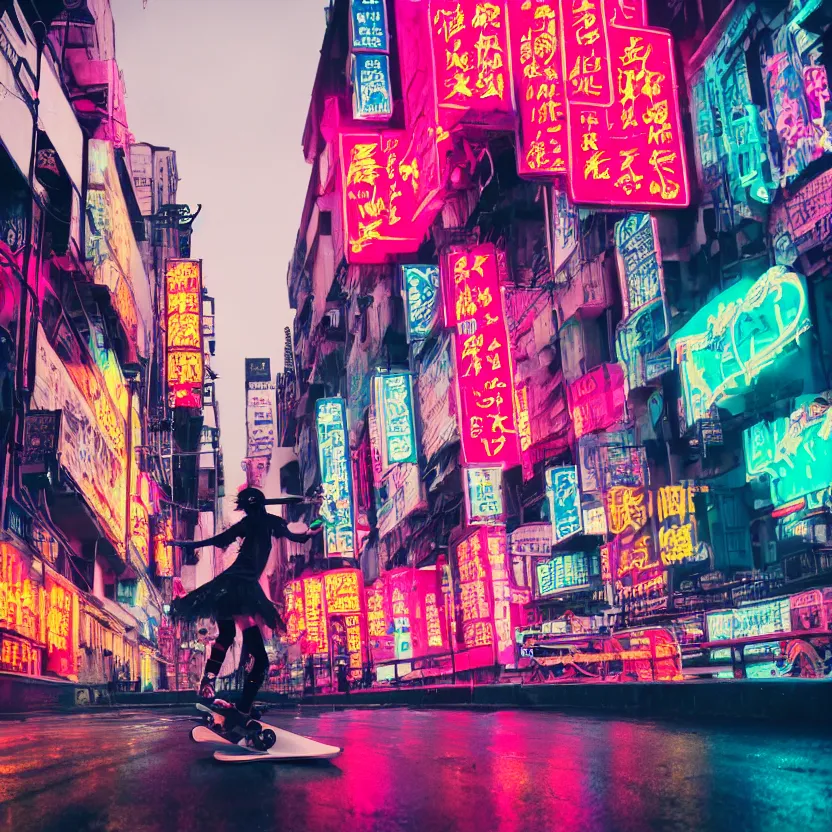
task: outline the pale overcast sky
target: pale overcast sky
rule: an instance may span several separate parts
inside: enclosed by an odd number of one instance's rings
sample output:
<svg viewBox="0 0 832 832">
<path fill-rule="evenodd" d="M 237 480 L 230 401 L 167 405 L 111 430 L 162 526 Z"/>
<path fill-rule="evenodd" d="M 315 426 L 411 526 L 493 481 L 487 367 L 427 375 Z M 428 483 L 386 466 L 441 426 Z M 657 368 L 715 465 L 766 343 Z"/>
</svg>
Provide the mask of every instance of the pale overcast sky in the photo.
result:
<svg viewBox="0 0 832 832">
<path fill-rule="evenodd" d="M 111 0 L 115 20 L 117 60 L 126 80 L 128 123 L 137 140 L 175 149 L 180 178 L 178 201 L 204 207 L 195 225 L 192 255 L 203 260 L 205 286 L 216 299 L 217 354 L 212 366 L 221 376 L 218 386 L 227 493 L 233 496 L 244 478 L 240 463 L 245 453 L 244 357 L 271 357 L 273 373 L 282 366 L 284 327 L 290 320 L 285 281 L 309 176 L 300 143 L 325 27 L 324 0 L 145 0 Z"/>
</svg>

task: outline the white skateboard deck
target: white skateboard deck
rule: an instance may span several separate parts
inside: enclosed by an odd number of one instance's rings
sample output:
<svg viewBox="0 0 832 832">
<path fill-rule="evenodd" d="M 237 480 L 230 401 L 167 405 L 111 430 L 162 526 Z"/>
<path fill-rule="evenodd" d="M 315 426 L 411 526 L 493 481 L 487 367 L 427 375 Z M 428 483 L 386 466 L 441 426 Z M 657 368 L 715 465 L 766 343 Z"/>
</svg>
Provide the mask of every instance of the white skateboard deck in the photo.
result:
<svg viewBox="0 0 832 832">
<path fill-rule="evenodd" d="M 206 726 L 197 726 L 192 729 L 191 736 L 194 741 L 214 744 L 224 746 L 214 752 L 214 758 L 221 762 L 288 761 L 311 760 L 330 760 L 340 755 L 344 749 L 322 743 L 285 730 L 261 720 L 256 720 L 265 728 L 271 729 L 276 734 L 276 743 L 266 752 L 247 747 L 244 740 L 236 744 L 224 738 Z M 201 711 L 214 713 L 204 705 L 198 704 L 197 708 Z"/>
</svg>

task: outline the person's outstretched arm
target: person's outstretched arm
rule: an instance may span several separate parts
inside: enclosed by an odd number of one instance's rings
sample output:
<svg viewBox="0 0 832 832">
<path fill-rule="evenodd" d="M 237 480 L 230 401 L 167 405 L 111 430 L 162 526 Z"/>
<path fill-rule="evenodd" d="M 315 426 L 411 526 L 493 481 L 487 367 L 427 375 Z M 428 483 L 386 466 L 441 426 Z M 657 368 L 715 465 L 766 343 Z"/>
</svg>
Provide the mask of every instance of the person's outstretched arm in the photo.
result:
<svg viewBox="0 0 832 832">
<path fill-rule="evenodd" d="M 225 549 L 241 536 L 243 536 L 242 521 L 237 523 L 220 533 L 212 537 L 197 541 L 168 541 L 167 546 L 180 546 L 184 548 L 195 549 L 202 548 L 208 546 L 215 546 L 219 548 Z"/>
</svg>

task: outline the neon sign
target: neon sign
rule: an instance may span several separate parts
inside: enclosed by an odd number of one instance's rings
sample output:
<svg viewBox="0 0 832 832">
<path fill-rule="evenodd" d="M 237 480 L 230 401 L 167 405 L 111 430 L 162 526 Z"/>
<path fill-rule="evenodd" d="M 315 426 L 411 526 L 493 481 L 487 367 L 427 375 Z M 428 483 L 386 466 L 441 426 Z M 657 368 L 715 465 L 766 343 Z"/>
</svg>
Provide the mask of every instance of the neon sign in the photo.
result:
<svg viewBox="0 0 832 832">
<path fill-rule="evenodd" d="M 611 534 L 616 535 L 629 531 L 636 532 L 645 526 L 650 515 L 649 496 L 643 487 L 615 486 L 605 493 L 605 505 L 608 529 Z"/>
<path fill-rule="evenodd" d="M 305 647 L 304 652 L 308 654 L 326 653 L 328 648 L 328 636 L 324 610 L 324 590 L 323 579 L 319 577 L 309 577 L 303 579 L 303 604 L 304 616 L 303 621 L 305 635 L 300 636 Z"/>
<path fill-rule="evenodd" d="M 377 53 L 353 53 L 352 59 L 353 117 L 359 120 L 388 120 L 393 112 L 393 105 L 390 78 L 390 65 L 388 55 Z"/>
<path fill-rule="evenodd" d="M 361 589 L 358 579 L 360 573 L 352 569 L 325 572 L 324 577 L 327 615 L 361 612 Z"/>
<path fill-rule="evenodd" d="M 439 267 L 432 265 L 406 265 L 401 267 L 407 313 L 407 332 L 410 341 L 425 339 L 430 335 L 436 322 L 439 302 Z"/>
<path fill-rule="evenodd" d="M 383 470 L 400 463 L 414 463 L 418 461 L 414 420 L 411 378 L 409 373 L 390 373 L 376 376 L 378 412 L 381 417 L 380 422 L 382 445 L 382 466 Z"/>
<path fill-rule="evenodd" d="M 456 380 L 459 393 L 459 422 L 464 462 L 468 465 L 488 466 L 497 464 L 510 467 L 519 463 L 519 447 L 515 417 L 515 397 L 508 332 L 500 283 L 497 251 L 491 243 L 468 248 L 452 249 L 443 263 L 442 275 L 447 326 L 454 326 Z"/>
<path fill-rule="evenodd" d="M 31 581 L 28 576 L 28 567 L 20 555 L 8 544 L 0 542 L 0 623 L 3 628 L 34 641 L 42 641 L 40 620 L 41 616 L 41 587 Z"/>
<path fill-rule="evenodd" d="M 353 557 L 355 552 L 354 533 L 354 519 L 351 463 L 349 454 L 345 404 L 342 398 L 319 399 L 316 404 L 316 420 L 323 501 L 320 512 L 325 522 L 325 548 L 328 557 Z"/>
<path fill-rule="evenodd" d="M 204 361 L 201 316 L 202 293 L 201 260 L 168 260 L 166 267 L 166 315 L 167 381 L 170 406 L 176 408 L 203 408 Z"/>
<path fill-rule="evenodd" d="M 659 550 L 662 563 L 667 565 L 700 559 L 705 553 L 700 553 L 697 545 L 695 508 L 693 498 L 695 493 L 702 488 L 687 485 L 660 486 L 657 493 L 658 518 L 660 525 L 658 534 Z"/>
<path fill-rule="evenodd" d="M 485 467 L 481 468 L 465 468 L 465 499 L 467 520 L 469 525 L 493 524 L 501 521 L 504 517 L 504 512 L 502 482 L 502 469 L 498 467 Z"/>
<path fill-rule="evenodd" d="M 804 396 L 797 399 L 797 407 L 789 416 L 753 425 L 743 433 L 747 477 L 749 481 L 765 476 L 769 477 L 771 500 L 775 507 L 783 506 L 829 486 L 832 472 L 832 409 L 829 393 L 822 396 Z"/>
<path fill-rule="evenodd" d="M 618 25 L 619 4 L 603 0 L 587 0 L 583 3 L 561 4 L 561 36 L 564 49 L 565 86 L 567 101 L 567 145 L 569 168 L 567 179 L 570 196 L 575 203 L 640 207 L 686 207 L 690 201 L 684 142 L 678 100 L 672 40 L 669 32 L 644 27 L 643 15 L 634 15 L 634 26 Z"/>
<path fill-rule="evenodd" d="M 728 640 L 787 632 L 791 629 L 791 610 L 789 597 L 738 608 L 706 613 L 706 623 L 709 641 Z"/>
<path fill-rule="evenodd" d="M 648 213 L 636 213 L 629 215 L 623 220 L 615 224 L 614 233 L 624 318 L 646 305 L 664 296 L 662 267 L 659 254 L 660 250 L 656 220 Z"/>
<path fill-rule="evenodd" d="M 546 469 L 545 474 L 546 490 L 552 522 L 553 538 L 556 544 L 581 532 L 583 528 L 583 521 L 581 509 L 581 498 L 576 465 Z"/>
<path fill-rule="evenodd" d="M 351 50 L 356 51 L 366 50 L 386 52 L 389 48 L 387 21 L 387 13 L 385 0 L 350 0 L 350 32 Z"/>
<path fill-rule="evenodd" d="M 579 438 L 587 434 L 610 427 L 624 419 L 626 399 L 623 381 L 623 371 L 618 364 L 604 364 L 588 373 L 567 386 L 567 399 L 576 437 Z"/>
<path fill-rule="evenodd" d="M 494 626 L 496 639 L 497 663 L 505 665 L 513 664 L 515 659 L 514 640 L 514 631 L 512 617 L 512 590 L 507 563 L 507 535 L 504 527 L 484 529 L 488 552 L 488 559 L 494 603 Z"/>
<path fill-rule="evenodd" d="M 805 278 L 779 265 L 770 269 L 755 282 L 744 280 L 722 293 L 702 309 L 670 340 L 680 370 L 686 419 L 688 425 L 709 417 L 713 405 L 728 406 L 726 401 L 747 392 L 753 381 L 787 351 L 799 345 L 800 337 L 811 328 Z"/>
<path fill-rule="evenodd" d="M 566 118 L 560 45 L 557 29 L 557 0 L 511 0 L 508 5 L 514 77 L 518 111 L 518 170 L 521 176 L 551 176 L 566 173 L 566 151 L 565 138 Z"/>
<path fill-rule="evenodd" d="M 544 596 L 567 590 L 577 590 L 590 585 L 590 578 L 586 553 L 566 553 L 537 565 L 537 576 L 539 595 Z"/>
<path fill-rule="evenodd" d="M 419 180 L 418 162 L 409 150 L 407 136 L 403 131 L 387 131 L 382 133 L 353 134 L 342 133 L 340 137 L 340 160 L 342 175 L 342 193 L 347 241 L 347 258 L 350 263 L 381 263 L 391 254 L 416 251 L 423 237 L 423 228 L 414 221 Z"/>
<path fill-rule="evenodd" d="M 56 581 L 52 576 L 47 574 L 45 578 L 46 608 L 46 616 L 45 629 L 47 653 L 47 670 L 51 671 L 63 676 L 70 676 L 74 674 L 78 641 L 78 597 L 74 590 Z"/>
<path fill-rule="evenodd" d="M 440 118 L 447 130 L 471 110 L 481 117 L 489 114 L 512 114 L 506 19 L 503 4 L 475 2 L 471 0 L 431 0 L 429 7 L 434 68 Z"/>
<path fill-rule="evenodd" d="M 173 562 L 173 549 L 165 544 L 173 539 L 173 526 L 171 517 L 159 519 L 156 533 L 153 540 L 154 554 L 154 558 L 156 565 L 156 572 L 159 577 L 173 577 L 174 573 Z"/>
<path fill-rule="evenodd" d="M 463 640 L 467 649 L 494 645 L 494 632 L 490 580 L 490 570 L 487 541 L 484 535 L 486 529 L 483 528 L 458 543 L 456 552 L 460 583 Z"/>
</svg>

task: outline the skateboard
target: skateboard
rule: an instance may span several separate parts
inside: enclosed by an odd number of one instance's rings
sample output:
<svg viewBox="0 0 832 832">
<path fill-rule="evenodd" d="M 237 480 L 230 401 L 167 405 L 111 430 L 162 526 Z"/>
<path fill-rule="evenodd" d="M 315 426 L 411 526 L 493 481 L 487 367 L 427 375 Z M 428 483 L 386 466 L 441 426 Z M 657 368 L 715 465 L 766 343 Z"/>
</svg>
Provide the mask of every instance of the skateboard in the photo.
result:
<svg viewBox="0 0 832 832">
<path fill-rule="evenodd" d="M 220 737 L 233 744 L 241 743 L 248 747 L 264 752 L 274 744 L 276 736 L 271 727 L 251 717 L 245 725 L 234 726 L 230 733 L 226 730 L 226 717 L 222 710 L 233 710 L 233 706 L 221 700 L 215 700 L 214 705 L 219 707 L 210 707 L 201 703 L 197 703 L 196 708 L 204 714 L 204 726 L 216 736 Z"/>
<path fill-rule="evenodd" d="M 342 753 L 343 749 L 310 739 L 259 721 L 259 731 L 263 733 L 268 732 L 274 735 L 274 742 L 266 751 L 248 745 L 248 738 L 244 737 L 237 742 L 220 734 L 217 729 L 204 725 L 194 727 L 191 732 L 192 740 L 199 743 L 208 743 L 222 747 L 214 751 L 214 758 L 221 762 L 249 762 L 264 761 L 281 762 L 308 760 L 327 760 L 335 758 Z M 203 712 L 217 713 L 198 703 L 197 708 Z"/>
</svg>

